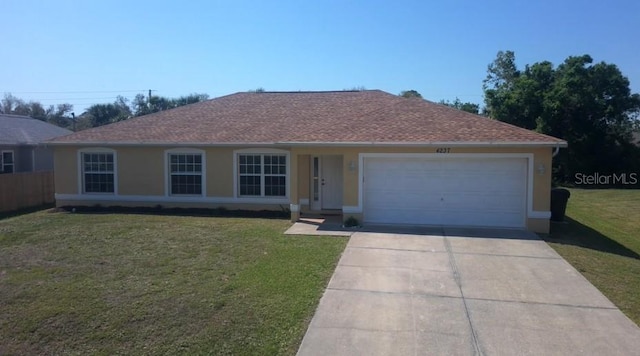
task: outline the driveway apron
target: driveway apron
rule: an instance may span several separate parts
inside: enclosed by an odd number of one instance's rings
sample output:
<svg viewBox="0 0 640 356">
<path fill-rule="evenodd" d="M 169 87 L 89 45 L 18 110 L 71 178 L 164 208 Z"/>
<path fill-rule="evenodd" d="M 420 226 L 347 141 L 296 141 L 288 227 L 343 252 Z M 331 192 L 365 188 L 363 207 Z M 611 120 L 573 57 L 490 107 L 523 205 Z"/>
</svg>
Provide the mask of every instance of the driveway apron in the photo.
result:
<svg viewBox="0 0 640 356">
<path fill-rule="evenodd" d="M 636 355 L 640 349 L 640 329 L 558 254 L 533 233 L 521 230 L 440 228 L 393 229 L 381 227 L 370 232 L 357 232 L 353 234 L 326 289 L 299 349 L 298 355 L 590 355 Z"/>
</svg>

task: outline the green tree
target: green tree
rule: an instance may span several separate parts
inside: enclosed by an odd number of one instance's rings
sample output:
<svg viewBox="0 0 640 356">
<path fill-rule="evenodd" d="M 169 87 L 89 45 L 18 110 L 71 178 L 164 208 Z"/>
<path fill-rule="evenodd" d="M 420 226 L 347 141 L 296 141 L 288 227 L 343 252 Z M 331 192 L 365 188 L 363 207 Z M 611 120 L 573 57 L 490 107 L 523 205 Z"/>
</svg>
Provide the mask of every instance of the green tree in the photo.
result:
<svg viewBox="0 0 640 356">
<path fill-rule="evenodd" d="M 488 65 L 487 76 L 485 80 L 484 79 L 483 89 L 487 90 L 487 88 L 493 87 L 510 88 L 519 76 L 520 73 L 517 69 L 515 62 L 515 53 L 512 51 L 498 51 L 495 61 Z"/>
<path fill-rule="evenodd" d="M 15 110 L 19 106 L 24 103 L 24 101 L 20 99 L 15 97 L 11 94 L 9 93 L 5 93 L 3 98 L 0 102 L 0 112 L 4 114 L 11 114 L 18 115 Z"/>
<path fill-rule="evenodd" d="M 208 94 L 200 93 L 193 93 L 185 96 L 181 96 L 177 98 L 173 99 L 174 105 L 174 107 L 177 107 L 205 101 L 209 99 L 209 95 Z"/>
<path fill-rule="evenodd" d="M 414 90 L 405 90 L 407 91 L 403 91 L 398 95 L 405 98 L 422 98 L 422 96 L 418 91 Z"/>
<path fill-rule="evenodd" d="M 6 93 L 0 101 L 0 113 L 29 116 L 64 128 L 80 130 L 93 127 L 100 126 L 128 119 L 134 116 L 139 116 L 207 100 L 209 96 L 200 92 L 174 98 L 170 98 L 158 96 L 152 96 L 149 101 L 143 94 L 138 94 L 131 103 L 124 97 L 118 96 L 113 103 L 101 104 L 95 104 L 91 106 L 83 113 L 77 116 L 75 121 L 71 118 L 73 110 L 73 105 L 66 103 L 44 107 L 40 102 L 32 101 L 27 102 L 10 94 Z"/>
<path fill-rule="evenodd" d="M 55 108 L 52 104 L 46 111 L 46 121 L 52 124 L 62 127 L 70 129 L 74 129 L 74 123 L 70 117 L 73 110 L 73 105 L 66 103 L 55 105 Z"/>
<path fill-rule="evenodd" d="M 9 93 L 8 92 L 0 102 L 0 112 L 6 114 L 20 115 L 27 116 L 53 124 L 62 127 L 71 128 L 72 122 L 69 116 L 73 109 L 73 105 L 66 103 L 60 104 L 56 106 L 52 105 L 45 109 L 45 108 L 39 101 L 31 101 L 27 102 L 22 99 L 16 97 Z"/>
<path fill-rule="evenodd" d="M 193 93 L 188 95 L 175 98 L 170 98 L 158 96 L 152 96 L 148 98 L 141 94 L 136 95 L 132 102 L 131 110 L 134 116 L 138 116 L 145 115 L 182 106 L 208 100 L 209 96 L 207 94 L 199 93 Z"/>
<path fill-rule="evenodd" d="M 137 94 L 132 101 L 132 103 L 131 108 L 134 115 L 135 116 L 140 116 L 145 115 L 151 113 L 150 109 L 149 102 L 146 96 L 142 94 Z"/>
<path fill-rule="evenodd" d="M 51 121 L 50 111 L 44 108 L 40 102 L 33 101 L 27 102 L 27 108 L 26 112 L 28 113 L 27 115 L 33 118 L 44 121 Z M 65 104 L 71 106 L 72 108 L 71 104 Z"/>
<path fill-rule="evenodd" d="M 4 97 L 0 103 L 0 112 L 7 114 L 29 116 L 43 121 L 47 121 L 47 113 L 42 104 L 38 102 L 32 101 L 27 102 L 21 99 L 16 97 L 9 93 L 6 93 Z"/>
<path fill-rule="evenodd" d="M 96 127 L 128 119 L 133 116 L 130 108 L 127 104 L 127 99 L 123 97 L 119 96 L 114 103 L 104 104 L 95 104 L 89 107 L 85 112 L 89 115 L 92 127 Z"/>
<path fill-rule="evenodd" d="M 73 128 L 76 131 L 80 131 L 94 127 L 92 125 L 93 117 L 85 111 L 81 115 L 77 116 L 76 115 L 75 122 Z"/>
<path fill-rule="evenodd" d="M 569 145 L 554 161 L 554 173 L 557 180 L 571 183 L 576 173 L 596 173 L 608 174 L 638 171 L 640 167 L 640 151 L 632 142 L 632 133 L 638 126 L 638 115 L 640 111 L 640 95 L 631 93 L 628 80 L 615 65 L 602 62 L 593 64 L 593 59 L 588 55 L 569 57 L 555 69 L 552 63 L 545 61 L 528 65 L 521 71 L 517 69 L 513 52 L 498 52 L 496 60 L 488 66 L 487 76 L 483 84 L 487 114 L 492 118 L 564 139 Z"/>
<path fill-rule="evenodd" d="M 442 100 L 439 102 L 440 104 L 455 108 L 464 111 L 475 114 L 479 114 L 480 110 L 480 108 L 479 104 L 477 104 L 469 102 L 464 102 L 460 101 L 460 99 L 456 97 L 456 99 L 452 102 L 451 102 L 447 100 Z"/>
</svg>

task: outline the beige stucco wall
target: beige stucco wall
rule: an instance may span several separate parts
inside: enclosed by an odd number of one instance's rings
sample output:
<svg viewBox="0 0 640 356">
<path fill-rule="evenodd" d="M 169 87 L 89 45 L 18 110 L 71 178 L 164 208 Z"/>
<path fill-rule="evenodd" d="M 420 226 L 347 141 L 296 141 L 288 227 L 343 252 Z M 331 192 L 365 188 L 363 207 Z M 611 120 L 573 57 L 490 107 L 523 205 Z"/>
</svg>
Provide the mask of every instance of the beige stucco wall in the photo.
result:
<svg viewBox="0 0 640 356">
<path fill-rule="evenodd" d="M 533 187 L 534 196 L 533 197 L 533 209 L 540 211 L 548 211 L 550 206 L 550 195 L 552 175 L 551 173 L 552 169 L 552 148 L 541 148 L 533 151 L 534 155 L 533 174 L 534 178 Z M 538 171 L 538 166 L 543 165 L 545 171 L 542 175 Z"/>
<path fill-rule="evenodd" d="M 339 154 L 343 155 L 343 173 L 344 190 L 343 205 L 348 206 L 357 206 L 359 190 L 359 153 L 436 153 L 436 147 L 342 147 L 304 147 L 291 149 L 293 154 L 309 157 L 308 155 L 330 155 Z M 548 212 L 550 203 L 551 175 L 552 148 L 492 147 L 480 148 L 458 147 L 452 147 L 448 154 L 512 154 L 516 153 L 533 154 L 533 181 L 532 206 L 534 211 Z M 527 218 L 527 227 L 533 231 L 545 233 L 549 231 L 549 219 L 541 219 Z M 345 218 L 349 216 L 353 216 L 362 222 L 363 214 L 345 214 Z M 355 162 L 356 170 L 349 170 L 350 162 Z M 541 164 L 544 168 L 544 173 L 537 172 Z M 307 185 L 305 189 L 310 190 Z"/>
<path fill-rule="evenodd" d="M 118 188 L 118 193 L 122 195 L 163 195 L 165 186 L 164 175 L 165 164 L 163 158 L 164 149 L 157 147 L 144 148 L 126 147 L 116 149 L 117 154 Z"/>
<path fill-rule="evenodd" d="M 165 154 L 168 148 L 160 147 L 118 147 L 100 146 L 99 148 L 115 149 L 117 165 L 117 183 L 119 195 L 165 195 Z M 233 148 L 228 148 L 204 148 L 206 163 L 206 195 L 218 197 L 233 197 Z M 56 193 L 61 194 L 79 194 L 78 152 L 82 148 L 63 146 L 56 146 L 54 153 L 54 165 L 56 177 Z"/>
<path fill-rule="evenodd" d="M 531 219 L 531 218 L 527 220 L 527 229 L 532 231 L 534 232 L 547 234 L 550 230 L 550 220 L 548 219 Z"/>
<path fill-rule="evenodd" d="M 290 202 L 296 206 L 300 199 L 310 199 L 310 156 L 315 155 L 343 155 L 343 206 L 358 206 L 359 183 L 359 153 L 436 153 L 436 147 L 319 147 L 294 147 L 289 149 L 291 170 L 290 179 Z M 165 196 L 165 153 L 168 147 L 105 147 L 114 149 L 117 153 L 118 187 L 118 194 L 124 197 L 128 195 L 145 196 Z M 529 153 L 534 155 L 533 174 L 533 211 L 549 212 L 551 180 L 551 164 L 552 148 L 508 148 L 496 147 L 476 148 L 452 147 L 449 154 L 475 153 Z M 206 197 L 233 198 L 234 173 L 233 158 L 234 148 L 216 147 L 202 148 L 206 156 Z M 56 194 L 78 194 L 78 147 L 55 146 L 55 166 Z M 540 232 L 548 232 L 548 219 L 530 219 L 527 224 L 530 229 Z M 253 208 L 263 208 L 282 209 L 279 205 L 254 205 Z M 249 204 L 227 204 L 228 208 L 239 207 L 250 208 Z M 545 171 L 542 175 L 537 171 L 540 165 L 544 165 Z M 198 206 L 198 203 L 185 203 L 180 206 Z M 349 214 L 354 216 L 362 220 L 362 214 Z M 354 170 L 349 170 L 352 163 L 356 166 Z M 137 206 L 144 205 L 138 202 L 130 205 Z M 72 202 L 58 201 L 59 205 Z M 86 205 L 97 202 L 87 200 Z M 211 207 L 212 203 L 205 206 Z M 158 203 L 149 204 L 153 206 Z"/>
<path fill-rule="evenodd" d="M 55 147 L 54 152 L 54 168 L 55 192 L 59 194 L 78 194 L 78 170 L 77 153 L 78 149 L 75 147 Z"/>
<path fill-rule="evenodd" d="M 298 155 L 298 199 L 310 199 L 311 162 L 311 155 Z"/>
<path fill-rule="evenodd" d="M 233 148 L 205 148 L 207 167 L 207 196 L 222 197 L 233 197 L 233 179 L 235 166 L 233 167 Z"/>
<path fill-rule="evenodd" d="M 143 148 L 127 147 L 125 148 L 117 148 L 119 177 L 118 186 L 119 194 L 126 195 L 165 195 L 165 155 L 168 149 L 159 147 Z M 205 154 L 206 184 L 206 196 L 233 197 L 233 170 L 228 168 L 233 166 L 233 148 L 207 148 L 203 150 Z"/>
<path fill-rule="evenodd" d="M 350 206 L 354 206 L 358 205 L 358 191 L 359 185 L 358 178 L 359 166 L 353 171 L 349 171 L 349 164 L 353 161 L 358 165 L 359 153 L 436 153 L 436 147 L 419 148 L 415 147 L 375 147 L 341 148 L 337 147 L 319 148 L 306 148 L 295 148 L 291 151 L 295 154 L 304 155 L 315 154 L 313 155 L 320 155 L 342 154 L 344 167 L 344 205 Z M 534 155 L 533 194 L 533 210 L 548 211 L 550 202 L 551 174 L 551 164 L 552 148 L 460 148 L 452 147 L 449 154 L 465 154 L 472 153 L 476 154 L 485 153 L 530 153 Z M 540 175 L 537 171 L 537 167 L 542 163 L 545 168 L 545 173 Z"/>
</svg>

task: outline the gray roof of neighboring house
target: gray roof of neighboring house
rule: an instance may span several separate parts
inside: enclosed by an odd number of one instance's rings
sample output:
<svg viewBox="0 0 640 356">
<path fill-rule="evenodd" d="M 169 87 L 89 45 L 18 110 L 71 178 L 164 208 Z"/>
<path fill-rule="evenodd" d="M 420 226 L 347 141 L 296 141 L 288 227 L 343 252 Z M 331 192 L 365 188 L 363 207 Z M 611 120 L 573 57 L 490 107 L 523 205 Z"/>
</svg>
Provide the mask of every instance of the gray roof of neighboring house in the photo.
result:
<svg viewBox="0 0 640 356">
<path fill-rule="evenodd" d="M 50 124 L 46 122 L 25 116 L 0 114 L 0 144 L 7 144 L 11 145 L 20 144 L 38 144 L 53 138 L 70 134 L 72 131 Z"/>
</svg>

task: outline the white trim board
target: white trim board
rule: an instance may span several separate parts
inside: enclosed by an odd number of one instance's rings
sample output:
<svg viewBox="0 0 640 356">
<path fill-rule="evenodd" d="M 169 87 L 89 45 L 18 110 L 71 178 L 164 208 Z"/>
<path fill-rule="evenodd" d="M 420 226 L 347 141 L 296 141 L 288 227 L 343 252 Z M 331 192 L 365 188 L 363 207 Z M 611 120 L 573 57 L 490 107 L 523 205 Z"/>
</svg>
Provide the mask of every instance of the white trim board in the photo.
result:
<svg viewBox="0 0 640 356">
<path fill-rule="evenodd" d="M 239 173 L 238 156 L 244 154 L 267 155 L 271 154 L 284 155 L 286 156 L 286 170 L 285 181 L 286 185 L 284 198 L 288 199 L 291 195 L 291 177 L 291 168 L 292 164 L 290 151 L 286 150 L 269 148 L 247 148 L 243 149 L 238 149 L 233 151 L 232 167 L 233 171 L 233 195 L 239 199 L 251 198 L 253 197 L 240 197 L 239 190 Z M 269 198 L 256 197 L 254 198 L 267 199 Z M 262 162 L 263 166 L 264 162 Z"/>
<path fill-rule="evenodd" d="M 114 193 L 90 193 L 99 196 L 117 196 L 118 192 L 118 183 L 119 179 L 118 172 L 118 155 L 117 151 L 111 148 L 99 147 L 88 147 L 86 148 L 78 149 L 76 158 L 77 160 L 77 177 L 78 181 L 77 183 L 78 191 L 77 189 L 78 194 L 84 194 L 84 174 L 83 159 L 82 155 L 85 153 L 108 153 L 113 154 L 113 162 L 114 170 L 113 168 L 114 182 Z"/>
<path fill-rule="evenodd" d="M 342 209 L 343 213 L 346 214 L 358 214 L 362 213 L 362 208 L 358 206 L 343 206 Z"/>
<path fill-rule="evenodd" d="M 201 169 L 201 195 L 192 195 L 194 196 L 205 197 L 206 195 L 207 182 L 206 175 L 207 168 L 206 165 L 206 153 L 204 150 L 191 148 L 174 148 L 165 150 L 163 155 L 164 159 L 164 182 L 165 196 L 172 196 L 170 193 L 171 189 L 170 174 L 170 155 L 175 154 L 199 154 L 202 156 Z"/>
<path fill-rule="evenodd" d="M 531 211 L 528 216 L 528 218 L 535 219 L 550 219 L 551 215 L 551 212 L 549 211 Z"/>
<path fill-rule="evenodd" d="M 11 153 L 12 163 L 10 164 L 12 167 L 12 173 L 17 173 L 16 164 L 16 155 L 14 151 L 15 150 L 6 149 L 8 150 L 1 150 L 0 153 L 0 172 L 3 172 L 5 163 L 4 164 L 3 157 L 4 153 Z"/>
<path fill-rule="evenodd" d="M 89 142 L 58 141 L 46 143 L 52 146 L 81 146 L 85 147 L 100 146 L 129 146 L 156 147 L 160 146 L 169 147 L 182 147 L 186 146 L 195 147 L 278 147 L 306 146 L 310 147 L 325 146 L 334 147 L 338 146 L 345 147 L 363 147 L 370 146 L 383 147 L 387 146 L 418 147 L 440 147 L 444 146 L 451 147 L 567 147 L 567 141 L 554 142 L 538 141 L 518 142 L 520 141 L 505 141 L 501 142 L 491 141 L 478 142 L 470 141 L 426 141 L 404 142 L 400 141 L 392 142 L 318 142 L 290 141 L 268 142 L 220 142 L 216 143 L 206 142 L 185 142 L 181 143 L 171 142 L 141 142 L 131 141 L 113 142 L 105 141 Z"/>
</svg>

